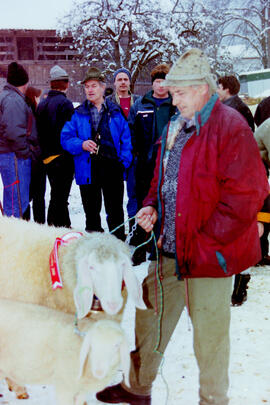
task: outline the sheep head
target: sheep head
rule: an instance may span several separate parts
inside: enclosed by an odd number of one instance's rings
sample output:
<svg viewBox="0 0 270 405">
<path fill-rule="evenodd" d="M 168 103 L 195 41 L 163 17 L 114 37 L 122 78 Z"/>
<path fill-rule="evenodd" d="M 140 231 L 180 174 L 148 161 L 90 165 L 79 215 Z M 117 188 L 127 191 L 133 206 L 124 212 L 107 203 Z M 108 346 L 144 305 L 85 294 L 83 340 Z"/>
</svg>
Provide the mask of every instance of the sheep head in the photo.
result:
<svg viewBox="0 0 270 405">
<path fill-rule="evenodd" d="M 123 373 L 125 384 L 129 387 L 130 352 L 125 334 L 123 330 L 119 324 L 113 321 L 107 320 L 101 320 L 94 323 L 84 338 L 80 353 L 80 366 L 78 379 L 82 376 L 87 357 L 88 357 L 91 373 L 95 378 L 100 380 L 106 377 L 120 365 L 120 367 Z"/>
<path fill-rule="evenodd" d="M 94 293 L 99 298 L 103 310 L 110 315 L 114 315 L 119 312 L 123 304 L 123 300 L 121 292 L 122 288 L 122 282 L 124 281 L 129 295 L 133 300 L 137 308 L 145 309 L 146 307 L 143 301 L 141 284 L 133 272 L 129 250 L 125 244 L 112 235 L 103 233 L 92 233 L 89 239 L 85 238 L 78 241 L 78 246 L 75 259 L 77 272 L 77 283 L 74 292 L 74 299 L 78 318 L 80 319 L 87 315 L 91 307 Z M 79 248 L 83 246 L 83 250 Z M 82 240 L 83 243 L 79 244 Z"/>
</svg>

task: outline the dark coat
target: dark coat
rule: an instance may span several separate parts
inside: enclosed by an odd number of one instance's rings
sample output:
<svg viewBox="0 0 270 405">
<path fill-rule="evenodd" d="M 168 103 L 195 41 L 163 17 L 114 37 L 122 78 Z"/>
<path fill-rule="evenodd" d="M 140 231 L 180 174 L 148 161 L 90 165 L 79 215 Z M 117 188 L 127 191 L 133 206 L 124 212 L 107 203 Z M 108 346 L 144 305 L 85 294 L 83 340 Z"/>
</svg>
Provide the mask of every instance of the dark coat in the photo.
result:
<svg viewBox="0 0 270 405">
<path fill-rule="evenodd" d="M 137 157 L 136 172 L 136 190 L 139 206 L 146 195 L 148 191 L 153 174 L 158 147 L 157 142 L 162 133 L 163 128 L 165 127 L 170 119 L 176 112 L 176 107 L 173 106 L 171 97 L 157 108 L 157 106 L 153 97 L 153 91 L 150 91 L 137 100 L 131 108 L 128 120 L 130 127 L 132 140 L 135 156 Z"/>
<path fill-rule="evenodd" d="M 37 137 L 36 122 L 31 109 L 26 103 L 24 95 L 15 87 L 7 83 L 0 95 L 0 153 L 5 153 L 14 152 L 18 158 L 25 158 L 34 157 L 35 153 L 39 153 L 38 149 L 39 149 Z"/>
<path fill-rule="evenodd" d="M 254 133 L 255 128 L 254 123 L 254 119 L 252 114 L 249 108 L 241 99 L 238 95 L 234 95 L 236 96 L 233 96 L 224 101 L 223 104 L 224 104 L 235 109 L 236 110 L 245 118 L 248 123 L 249 126 Z"/>
<path fill-rule="evenodd" d="M 259 126 L 267 119 L 270 118 L 270 97 L 266 97 L 268 98 L 263 99 L 258 105 L 255 112 L 254 119 L 256 125 Z"/>
<path fill-rule="evenodd" d="M 257 213 L 260 209 L 269 191 L 269 186 L 256 142 L 250 129 L 244 120 L 239 120 L 239 115 L 235 110 L 224 105 L 214 95 L 195 118 L 196 130 L 183 148 L 180 162 L 175 216 L 176 230 L 176 250 L 178 269 L 181 277 L 227 277 L 240 272 L 257 263 L 261 257 L 260 244 L 257 226 Z M 163 181 L 163 158 L 165 151 L 167 133 L 165 129 L 159 151 L 155 171 L 150 190 L 142 205 L 147 206 L 152 205 L 158 209 L 160 222 L 163 217 L 163 205 L 160 199 L 160 192 Z"/>
<path fill-rule="evenodd" d="M 69 121 L 73 115 L 74 109 L 72 102 L 66 97 L 65 93 L 55 90 L 50 90 L 47 97 L 39 103 L 36 114 L 37 120 L 38 135 L 39 137 L 42 153 L 42 158 L 45 159 L 51 156 L 56 155 L 63 154 L 64 152 L 60 142 L 60 137 L 61 131 L 66 121 Z"/>
</svg>

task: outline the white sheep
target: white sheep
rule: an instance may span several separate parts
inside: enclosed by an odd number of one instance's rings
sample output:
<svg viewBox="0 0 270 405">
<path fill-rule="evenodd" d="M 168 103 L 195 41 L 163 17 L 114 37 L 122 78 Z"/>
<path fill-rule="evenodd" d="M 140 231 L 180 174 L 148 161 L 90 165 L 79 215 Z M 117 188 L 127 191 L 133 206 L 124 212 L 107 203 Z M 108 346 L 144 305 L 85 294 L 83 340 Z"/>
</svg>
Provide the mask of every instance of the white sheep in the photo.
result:
<svg viewBox="0 0 270 405">
<path fill-rule="evenodd" d="M 129 376 L 130 359 L 127 339 L 120 325 L 114 321 L 108 320 L 93 321 L 87 317 L 80 322 L 80 329 L 86 332 L 84 339 L 73 332 L 73 315 L 38 305 L 2 299 L 0 303 L 0 378 L 7 378 L 10 387 L 21 394 L 23 390 L 21 386 L 26 384 L 51 385 L 55 387 L 58 404 L 65 405 L 81 405 L 85 403 L 88 394 L 102 389 L 108 385 L 119 367 L 122 369 L 126 385 L 129 385 Z"/>
<path fill-rule="evenodd" d="M 100 300 L 102 307 L 107 314 L 113 315 L 118 313 L 123 304 L 123 298 L 121 292 L 122 282 L 124 281 L 128 293 L 138 308 L 142 309 L 146 308 L 142 298 L 142 286 L 133 272 L 128 246 L 111 234 L 94 232 L 89 234 L 84 234 L 80 238 L 72 240 L 67 246 L 63 245 L 59 247 L 59 263 L 63 285 L 62 289 L 53 290 L 50 277 L 49 264 L 49 259 L 55 240 L 70 231 L 70 229 L 50 227 L 14 218 L 0 217 L 0 297 L 38 304 L 71 313 L 77 312 L 79 320 L 87 315 L 91 307 L 94 293 Z"/>
</svg>

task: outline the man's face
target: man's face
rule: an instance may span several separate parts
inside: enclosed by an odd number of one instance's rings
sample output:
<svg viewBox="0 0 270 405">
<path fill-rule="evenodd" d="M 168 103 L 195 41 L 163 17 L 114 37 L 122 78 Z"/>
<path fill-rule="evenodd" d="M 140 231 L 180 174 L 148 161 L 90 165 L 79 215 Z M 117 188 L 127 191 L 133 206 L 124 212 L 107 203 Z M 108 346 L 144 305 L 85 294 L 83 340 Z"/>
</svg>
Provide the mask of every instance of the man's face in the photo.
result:
<svg viewBox="0 0 270 405">
<path fill-rule="evenodd" d="M 128 75 L 125 73 L 121 72 L 119 73 L 118 73 L 115 79 L 114 85 L 115 85 L 116 92 L 117 94 L 122 92 L 128 92 L 130 88 L 130 81 Z"/>
<path fill-rule="evenodd" d="M 224 89 L 222 84 L 220 83 L 219 82 L 217 89 L 217 93 L 219 97 L 219 98 L 221 101 L 225 101 L 226 99 L 230 97 L 229 89 Z"/>
<path fill-rule="evenodd" d="M 208 93 L 208 85 L 198 85 L 196 86 L 189 86 L 183 87 L 173 86 L 168 88 L 172 96 L 173 101 L 173 105 L 177 107 L 183 117 L 190 119 L 194 116 L 196 111 L 200 111 L 205 104 L 206 104 L 210 97 Z"/>
<path fill-rule="evenodd" d="M 153 96 L 157 98 L 167 98 L 168 96 L 168 87 L 164 87 L 160 85 L 164 82 L 164 79 L 155 79 L 152 85 L 153 92 Z"/>
<path fill-rule="evenodd" d="M 97 80 L 89 80 L 84 84 L 84 88 L 87 100 L 88 100 L 94 104 L 94 105 L 102 103 L 105 89 L 105 85 L 99 81 Z"/>
</svg>

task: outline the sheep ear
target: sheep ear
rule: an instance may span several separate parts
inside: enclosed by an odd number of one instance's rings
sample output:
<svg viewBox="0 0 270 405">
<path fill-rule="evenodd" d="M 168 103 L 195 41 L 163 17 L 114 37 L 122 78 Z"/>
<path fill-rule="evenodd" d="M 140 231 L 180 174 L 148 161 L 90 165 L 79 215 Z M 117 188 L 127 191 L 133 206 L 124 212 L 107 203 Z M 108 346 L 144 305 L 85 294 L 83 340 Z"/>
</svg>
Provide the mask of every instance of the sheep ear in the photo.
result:
<svg viewBox="0 0 270 405">
<path fill-rule="evenodd" d="M 143 293 L 141 284 L 140 282 L 135 275 L 132 267 L 130 263 L 129 262 L 128 264 L 126 259 L 125 262 L 123 266 L 123 276 L 124 280 L 128 293 L 128 295 L 132 298 L 134 302 L 136 307 L 140 309 L 147 309 L 142 297 Z"/>
<path fill-rule="evenodd" d="M 79 261 L 77 267 L 77 283 L 73 293 L 76 310 L 78 319 L 81 319 L 87 315 L 91 308 L 93 299 L 93 284 L 91 276 L 91 272 L 88 267 L 88 261 L 86 257 L 85 257 Z"/>
<path fill-rule="evenodd" d="M 120 347 L 120 354 L 121 368 L 123 372 L 124 380 L 126 386 L 129 387 L 130 387 L 129 377 L 130 367 L 130 351 L 126 339 L 123 339 L 123 341 Z"/>
<path fill-rule="evenodd" d="M 91 337 L 91 331 L 88 331 L 85 337 L 84 338 L 81 348 L 80 353 L 79 372 L 77 379 L 79 380 L 82 376 L 83 375 L 83 371 L 86 360 L 89 353 L 92 340 Z"/>
</svg>

